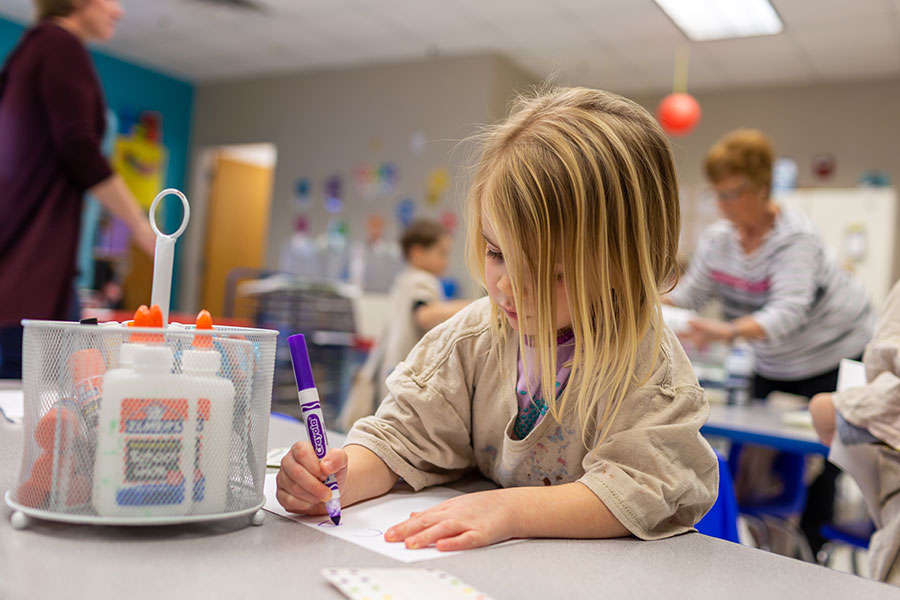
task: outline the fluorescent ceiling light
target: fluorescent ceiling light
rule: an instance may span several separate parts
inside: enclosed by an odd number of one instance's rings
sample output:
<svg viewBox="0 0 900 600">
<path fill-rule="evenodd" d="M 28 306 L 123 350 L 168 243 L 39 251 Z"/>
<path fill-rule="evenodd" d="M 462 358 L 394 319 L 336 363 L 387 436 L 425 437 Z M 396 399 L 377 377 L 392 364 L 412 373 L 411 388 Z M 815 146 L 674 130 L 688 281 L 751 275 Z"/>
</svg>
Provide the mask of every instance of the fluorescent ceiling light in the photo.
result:
<svg viewBox="0 0 900 600">
<path fill-rule="evenodd" d="M 703 41 L 730 38 L 777 34 L 783 30 L 783 24 L 769 0 L 654 0 L 692 41 Z"/>
</svg>

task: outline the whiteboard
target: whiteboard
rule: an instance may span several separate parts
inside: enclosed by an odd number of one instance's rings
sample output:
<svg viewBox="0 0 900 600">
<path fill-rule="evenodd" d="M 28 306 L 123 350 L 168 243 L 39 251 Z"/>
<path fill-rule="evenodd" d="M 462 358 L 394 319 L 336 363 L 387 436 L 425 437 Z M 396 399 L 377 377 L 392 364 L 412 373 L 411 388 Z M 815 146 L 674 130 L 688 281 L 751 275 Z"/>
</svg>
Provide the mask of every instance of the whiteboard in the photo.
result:
<svg viewBox="0 0 900 600">
<path fill-rule="evenodd" d="M 803 210 L 811 219 L 829 250 L 835 255 L 842 266 L 850 265 L 856 276 L 864 283 L 877 313 L 894 282 L 897 263 L 895 252 L 895 238 L 898 227 L 898 212 L 896 191 L 892 188 L 815 188 L 798 190 L 776 197 L 777 202 Z M 848 250 L 848 234 L 857 228 L 864 232 L 866 249 L 864 257 L 857 262 L 850 261 Z"/>
</svg>

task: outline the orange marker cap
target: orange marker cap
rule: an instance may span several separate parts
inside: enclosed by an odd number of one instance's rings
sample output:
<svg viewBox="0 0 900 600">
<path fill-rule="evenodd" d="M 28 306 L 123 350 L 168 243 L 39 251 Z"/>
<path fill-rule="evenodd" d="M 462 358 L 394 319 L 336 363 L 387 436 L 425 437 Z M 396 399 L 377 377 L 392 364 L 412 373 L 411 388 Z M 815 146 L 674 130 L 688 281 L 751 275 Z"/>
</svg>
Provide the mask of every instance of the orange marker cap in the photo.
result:
<svg viewBox="0 0 900 600">
<path fill-rule="evenodd" d="M 196 321 L 196 330 L 213 330 L 213 322 L 210 312 L 204 309 L 198 313 Z M 212 336 L 208 335 L 195 335 L 193 340 L 192 347 L 197 348 L 213 348 Z"/>
<path fill-rule="evenodd" d="M 149 325 L 150 321 L 150 313 L 149 308 L 145 305 L 141 305 L 135 312 L 134 318 L 130 326 L 145 327 Z"/>
<path fill-rule="evenodd" d="M 149 326 L 156 328 L 163 328 L 164 326 L 161 308 L 157 305 L 152 305 L 149 310 Z M 163 334 L 151 334 L 146 341 L 161 343 L 165 341 Z"/>
<path fill-rule="evenodd" d="M 136 311 L 132 325 L 136 327 L 154 327 L 163 328 L 161 308 L 157 305 L 153 305 L 148 309 L 145 305 L 141 305 Z M 131 335 L 131 342 L 164 342 L 164 337 L 160 334 L 136 334 Z"/>
<path fill-rule="evenodd" d="M 149 310 L 149 318 L 150 316 L 149 325 L 151 327 L 164 327 L 163 320 L 161 309 L 158 305 L 152 305 Z"/>
<path fill-rule="evenodd" d="M 150 315 L 149 308 L 145 305 L 141 305 L 135 312 L 133 320 L 129 323 L 129 327 L 148 327 L 150 320 Z M 131 335 L 130 342 L 140 342 L 145 341 L 146 336 L 136 333 Z"/>
</svg>

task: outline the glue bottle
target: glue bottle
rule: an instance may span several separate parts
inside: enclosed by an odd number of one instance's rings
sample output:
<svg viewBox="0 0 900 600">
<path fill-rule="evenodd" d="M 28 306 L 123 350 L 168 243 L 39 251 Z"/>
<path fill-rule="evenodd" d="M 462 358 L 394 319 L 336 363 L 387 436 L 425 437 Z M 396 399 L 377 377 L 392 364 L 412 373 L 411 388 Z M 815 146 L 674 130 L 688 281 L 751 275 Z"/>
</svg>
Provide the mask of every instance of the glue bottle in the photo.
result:
<svg viewBox="0 0 900 600">
<path fill-rule="evenodd" d="M 192 496 L 194 514 L 215 514 L 225 512 L 228 496 L 229 458 L 235 395 L 233 381 L 218 375 L 221 365 L 221 355 L 213 346 L 212 335 L 196 334 L 191 348 L 182 353 L 182 384 L 196 406 L 195 441 L 196 445 L 194 464 Z M 210 313 L 204 309 L 197 317 L 196 330 L 212 333 L 213 329 Z"/>
<path fill-rule="evenodd" d="M 192 504 L 189 486 L 193 479 L 196 444 L 195 437 L 196 401 L 186 393 L 181 376 L 173 373 L 173 351 L 163 341 L 163 334 L 137 332 L 132 335 L 132 343 L 123 345 L 122 359 L 131 358 L 132 366 L 123 365 L 104 374 L 98 429 L 98 444 L 94 474 L 92 502 L 99 516 L 149 518 L 181 516 L 190 513 Z M 150 308 L 151 324 L 162 327 L 161 318 L 154 318 Z M 140 311 L 143 317 L 135 324 L 142 327 L 144 313 Z"/>
<path fill-rule="evenodd" d="M 725 385 L 727 397 L 727 403 L 733 405 L 746 405 L 751 399 L 752 378 L 754 370 L 754 357 L 752 348 L 747 342 L 737 341 L 731 348 L 724 364 L 727 374 Z"/>
</svg>

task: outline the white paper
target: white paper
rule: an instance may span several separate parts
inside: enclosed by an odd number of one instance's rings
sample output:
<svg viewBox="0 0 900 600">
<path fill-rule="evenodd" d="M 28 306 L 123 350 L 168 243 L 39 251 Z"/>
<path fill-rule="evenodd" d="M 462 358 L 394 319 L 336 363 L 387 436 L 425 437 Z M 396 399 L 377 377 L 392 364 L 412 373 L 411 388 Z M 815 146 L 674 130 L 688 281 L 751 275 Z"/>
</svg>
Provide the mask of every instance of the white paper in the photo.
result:
<svg viewBox="0 0 900 600">
<path fill-rule="evenodd" d="M 490 598 L 452 575 L 440 570 L 413 568 L 373 569 L 328 568 L 322 570 L 322 575 L 351 600 L 371 600 L 387 598 L 391 600 L 420 600 L 424 598 L 431 600 L 491 600 Z"/>
<path fill-rule="evenodd" d="M 852 477 L 860 488 L 870 515 L 877 528 L 881 527 L 878 497 L 879 484 L 877 464 L 878 450 L 874 445 L 864 444 L 844 445 L 838 435 L 834 435 L 827 459 Z"/>
<path fill-rule="evenodd" d="M 24 395 L 22 390 L 0 390 L 0 410 L 6 417 L 10 421 L 14 423 L 22 423 L 24 416 Z"/>
<path fill-rule="evenodd" d="M 812 416 L 808 409 L 800 409 L 802 410 L 787 411 L 782 414 L 781 418 L 783 423 L 789 426 L 794 427 L 808 429 L 812 429 L 814 428 Z"/>
<path fill-rule="evenodd" d="M 835 435 L 829 451 L 828 460 L 840 468 L 855 480 L 862 493 L 871 517 L 877 527 L 881 528 L 878 496 L 879 484 L 877 464 L 878 452 L 877 448 L 870 444 L 862 444 L 846 445 L 840 440 L 839 435 Z M 860 362 L 847 359 L 843 359 L 840 364 L 837 387 L 837 391 L 843 391 L 852 388 L 866 385 L 865 366 Z"/>
<path fill-rule="evenodd" d="M 268 468 L 275 468 L 277 469 L 281 467 L 281 461 L 290 451 L 290 447 L 277 447 L 270 449 L 267 453 L 267 458 L 266 462 Z"/>
<path fill-rule="evenodd" d="M 843 391 L 850 388 L 866 386 L 866 380 L 865 367 L 863 363 L 858 361 L 847 359 L 842 359 L 840 363 L 837 384 L 837 391 Z"/>
<path fill-rule="evenodd" d="M 433 487 L 417 492 L 401 490 L 396 490 L 384 496 L 342 509 L 340 526 L 334 526 L 328 516 L 306 517 L 289 513 L 276 500 L 277 485 L 274 472 L 266 475 L 265 495 L 266 499 L 265 510 L 403 562 L 412 562 L 450 556 L 460 552 L 442 552 L 433 547 L 411 550 L 406 548 L 403 542 L 390 543 L 385 541 L 384 533 L 387 529 L 408 519 L 412 512 L 421 512 L 462 493 L 445 487 Z M 523 540 L 514 540 L 506 543 L 512 543 Z"/>
</svg>

